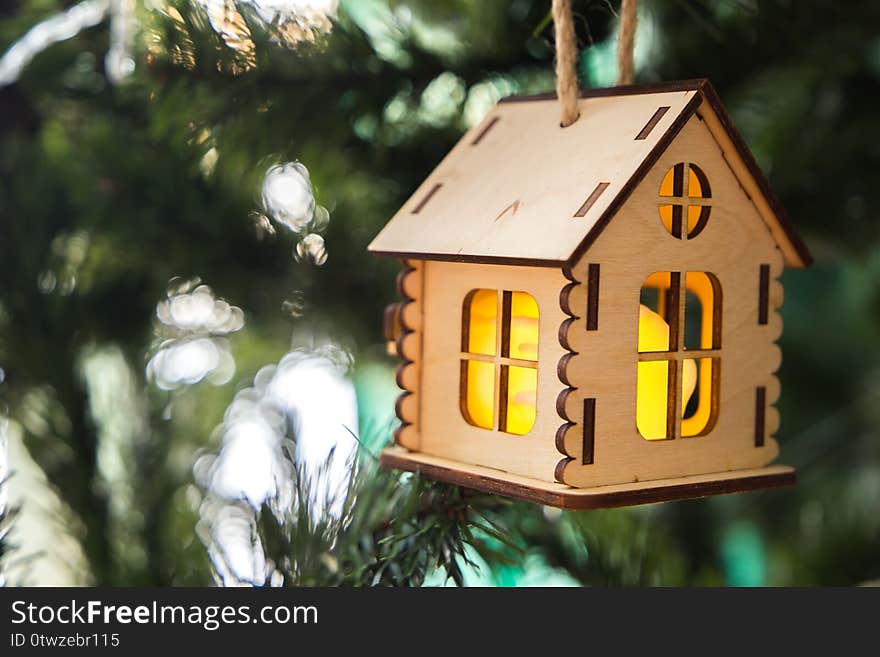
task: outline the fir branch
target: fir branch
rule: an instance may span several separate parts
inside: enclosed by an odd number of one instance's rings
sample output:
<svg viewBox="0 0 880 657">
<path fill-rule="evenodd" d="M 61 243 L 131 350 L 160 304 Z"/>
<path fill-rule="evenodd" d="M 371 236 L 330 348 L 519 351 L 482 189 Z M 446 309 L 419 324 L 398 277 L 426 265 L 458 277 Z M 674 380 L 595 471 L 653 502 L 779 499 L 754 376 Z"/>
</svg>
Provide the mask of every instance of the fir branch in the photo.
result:
<svg viewBox="0 0 880 657">
<path fill-rule="evenodd" d="M 8 478 L 0 480 L 0 587 L 5 586 L 7 582 L 8 569 L 10 561 L 14 548 L 9 539 L 14 519 L 17 513 L 17 509 L 8 505 L 4 499 L 4 491 Z"/>
<path fill-rule="evenodd" d="M 315 513 L 314 504 L 318 498 L 313 487 L 322 477 L 305 477 L 297 467 L 297 491 L 293 508 L 281 517 L 268 506 L 263 507 L 257 524 L 266 559 L 272 562 L 287 586 L 341 585 L 355 586 L 421 586 L 432 572 L 439 570 L 460 587 L 464 583 L 463 566 L 476 566 L 467 555 L 470 547 L 488 563 L 509 563 L 523 553 L 516 541 L 492 516 L 508 503 L 495 497 L 425 480 L 417 476 L 382 470 L 369 460 L 356 465 L 338 517 Z M 332 506 L 323 500 L 323 509 Z"/>
</svg>

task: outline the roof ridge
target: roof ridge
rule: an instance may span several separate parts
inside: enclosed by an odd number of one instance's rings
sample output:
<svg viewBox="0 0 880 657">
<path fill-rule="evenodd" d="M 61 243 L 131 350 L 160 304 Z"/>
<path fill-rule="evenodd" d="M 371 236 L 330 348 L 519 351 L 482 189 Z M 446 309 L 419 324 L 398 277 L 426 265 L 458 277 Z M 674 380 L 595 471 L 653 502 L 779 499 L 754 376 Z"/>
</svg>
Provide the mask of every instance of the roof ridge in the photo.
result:
<svg viewBox="0 0 880 657">
<path fill-rule="evenodd" d="M 689 100 L 650 151 L 631 174 L 623 186 L 584 236 L 571 254 L 563 267 L 564 272 L 570 277 L 570 270 L 584 254 L 629 198 L 653 166 L 679 134 L 687 122 L 695 113 L 705 97 L 703 93 L 696 93 Z M 702 80 L 704 84 L 708 85 L 708 80 Z M 701 91 L 704 85 L 696 88 Z"/>
<path fill-rule="evenodd" d="M 579 89 L 579 98 L 585 98 L 664 93 L 679 91 L 702 91 L 707 87 L 712 87 L 707 77 L 686 80 L 626 85 Z M 552 100 L 557 100 L 557 95 L 555 91 L 535 94 L 509 96 L 499 100 L 498 103 L 507 103 Z"/>
</svg>

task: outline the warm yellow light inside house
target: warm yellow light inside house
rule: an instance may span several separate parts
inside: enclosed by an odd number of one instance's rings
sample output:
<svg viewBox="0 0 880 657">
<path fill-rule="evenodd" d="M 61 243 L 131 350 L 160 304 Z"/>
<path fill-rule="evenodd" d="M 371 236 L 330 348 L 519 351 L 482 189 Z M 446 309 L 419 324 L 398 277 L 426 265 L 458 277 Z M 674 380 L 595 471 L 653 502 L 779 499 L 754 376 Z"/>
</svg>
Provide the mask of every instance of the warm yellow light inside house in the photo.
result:
<svg viewBox="0 0 880 657">
<path fill-rule="evenodd" d="M 721 303 L 720 294 L 720 286 L 716 278 L 704 272 L 686 272 L 686 291 L 694 295 L 698 303 L 696 310 L 700 317 L 699 325 L 700 329 L 696 344 L 686 344 L 686 349 L 715 349 L 721 347 L 716 342 L 715 335 L 717 331 L 715 313 L 716 306 Z M 698 436 L 714 422 L 713 415 L 716 411 L 713 402 L 713 379 L 714 369 L 718 366 L 715 358 L 702 358 L 697 361 L 698 373 L 698 388 L 699 402 L 693 414 L 682 419 L 681 436 Z"/>
<path fill-rule="evenodd" d="M 675 182 L 676 168 L 685 166 L 680 164 L 669 169 L 661 182 L 659 196 L 677 198 L 676 204 L 684 204 L 686 211 L 687 227 L 686 232 L 690 235 L 697 225 L 703 208 L 699 205 L 688 205 L 683 198 L 684 191 L 675 189 Z M 707 198 L 707 196 L 699 177 L 694 170 L 692 165 L 688 165 L 687 170 L 688 185 L 687 190 L 687 197 L 697 199 Z M 659 206 L 659 212 L 661 220 L 667 231 L 672 232 L 673 228 L 673 204 L 664 203 Z M 683 181 L 684 174 L 682 170 L 681 176 Z"/>
<path fill-rule="evenodd" d="M 514 434 L 523 435 L 529 432 L 534 425 L 536 417 L 536 403 L 537 369 L 532 368 L 509 366 L 508 371 L 508 398 L 506 414 L 506 432 Z"/>
<path fill-rule="evenodd" d="M 637 426 L 641 435 L 648 440 L 664 439 L 668 437 L 667 427 L 669 368 L 675 361 L 659 360 L 638 363 L 637 389 Z M 666 351 L 669 347 L 669 325 L 660 315 L 644 305 L 639 306 L 639 335 L 638 344 L 640 352 L 651 352 Z M 683 413 L 696 388 L 697 378 L 697 368 L 693 359 L 684 359 L 682 363 L 682 381 L 681 412 Z"/>
<path fill-rule="evenodd" d="M 512 292 L 511 297 L 511 319 L 509 353 L 510 358 L 534 361 L 538 360 L 538 337 L 539 333 L 538 324 L 539 317 L 537 301 L 530 295 L 522 292 Z"/>
<path fill-rule="evenodd" d="M 534 425 L 536 417 L 537 367 L 539 328 L 539 312 L 536 300 L 527 293 L 480 289 L 471 292 L 465 302 L 462 376 L 465 383 L 463 405 L 465 419 L 472 425 L 488 429 L 497 428 L 505 432 L 520 435 L 528 433 Z M 474 360 L 470 355 L 491 356 Z"/>
<path fill-rule="evenodd" d="M 470 360 L 466 362 L 467 372 L 467 398 L 466 402 L 467 418 L 471 424 L 480 427 L 490 429 L 494 428 L 494 402 L 495 380 L 495 367 L 493 363 Z"/>
<path fill-rule="evenodd" d="M 703 198 L 704 192 L 701 182 L 693 169 L 688 166 L 688 196 L 692 198 Z M 659 195 L 665 197 L 675 196 L 674 184 L 675 172 L 675 167 L 671 167 L 668 171 L 661 182 Z"/>
<path fill-rule="evenodd" d="M 472 292 L 466 309 L 468 313 L 467 342 L 464 351 L 475 354 L 490 355 L 495 355 L 497 348 L 496 339 L 498 304 L 498 294 L 496 290 L 480 289 Z"/>
</svg>

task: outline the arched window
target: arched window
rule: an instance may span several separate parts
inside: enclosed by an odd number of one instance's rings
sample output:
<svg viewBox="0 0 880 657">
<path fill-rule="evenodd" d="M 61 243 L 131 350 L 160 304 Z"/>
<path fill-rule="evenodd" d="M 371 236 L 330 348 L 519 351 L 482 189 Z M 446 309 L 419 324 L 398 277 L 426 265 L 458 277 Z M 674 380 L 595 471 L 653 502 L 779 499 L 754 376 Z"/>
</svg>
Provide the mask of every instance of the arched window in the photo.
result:
<svg viewBox="0 0 880 657">
<path fill-rule="evenodd" d="M 717 419 L 721 360 L 721 312 L 722 298 L 720 282 L 713 274 L 705 272 L 656 272 L 647 278 L 641 290 L 638 325 L 637 429 L 647 441 L 706 435 L 711 431 Z"/>
<path fill-rule="evenodd" d="M 468 293 L 463 303 L 460 405 L 463 418 L 473 426 L 521 435 L 528 433 L 535 423 L 539 324 L 539 315 L 537 301 L 526 292 L 477 289 Z"/>
<path fill-rule="evenodd" d="M 690 240 L 698 236 L 706 226 L 711 212 L 711 190 L 708 179 L 703 171 L 696 164 L 683 162 L 675 165 L 669 170 L 662 180 L 659 192 L 661 203 L 659 207 L 660 218 L 663 224 L 673 237 Z"/>
</svg>

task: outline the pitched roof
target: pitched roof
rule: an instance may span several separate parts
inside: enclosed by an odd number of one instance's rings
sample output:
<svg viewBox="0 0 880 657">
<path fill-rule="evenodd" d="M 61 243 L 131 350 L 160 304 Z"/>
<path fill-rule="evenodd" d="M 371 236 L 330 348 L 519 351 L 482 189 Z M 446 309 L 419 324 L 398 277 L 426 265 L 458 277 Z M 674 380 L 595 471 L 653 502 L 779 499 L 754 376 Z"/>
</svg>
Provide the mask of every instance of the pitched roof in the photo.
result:
<svg viewBox="0 0 880 657">
<path fill-rule="evenodd" d="M 787 266 L 807 267 L 812 259 L 707 79 L 581 91 L 581 119 L 564 129 L 546 117 L 557 114 L 555 93 L 503 99 L 482 122 L 465 135 L 370 244 L 369 251 L 382 255 L 443 260 L 557 266 L 572 262 L 582 255 L 703 101 L 708 103 L 743 163 L 746 173 L 762 200 L 759 209 L 784 253 Z"/>
</svg>

